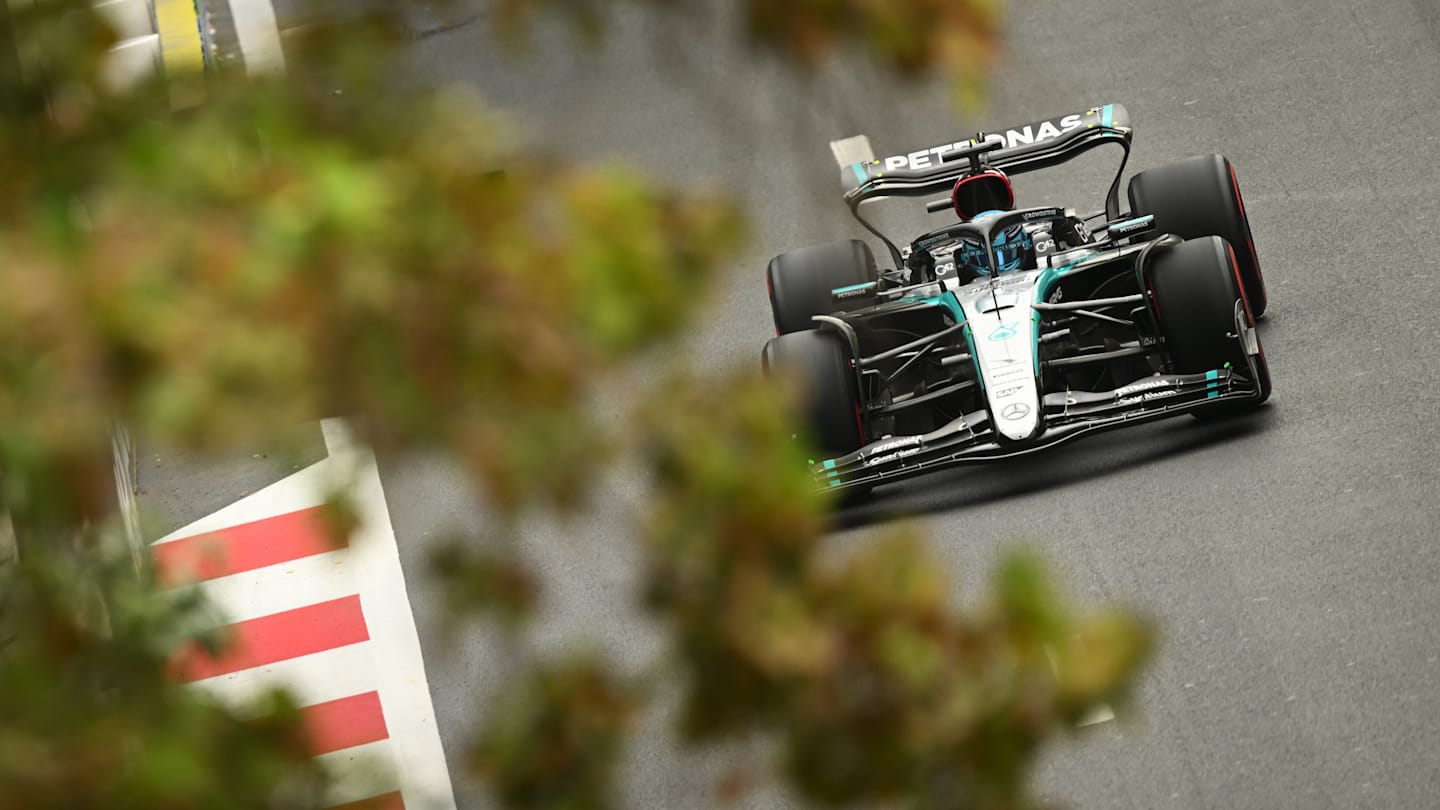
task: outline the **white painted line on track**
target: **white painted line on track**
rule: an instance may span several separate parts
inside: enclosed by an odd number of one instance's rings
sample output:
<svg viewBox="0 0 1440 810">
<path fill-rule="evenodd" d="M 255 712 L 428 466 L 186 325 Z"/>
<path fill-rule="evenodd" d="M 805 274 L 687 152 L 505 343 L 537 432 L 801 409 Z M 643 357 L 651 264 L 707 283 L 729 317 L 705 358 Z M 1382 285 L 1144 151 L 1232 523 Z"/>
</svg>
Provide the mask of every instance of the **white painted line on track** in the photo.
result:
<svg viewBox="0 0 1440 810">
<path fill-rule="evenodd" d="M 230 0 L 231 15 L 248 75 L 283 73 L 286 67 L 273 3 L 269 0 Z"/>
<path fill-rule="evenodd" d="M 150 4 L 145 0 L 102 0 L 93 4 L 95 9 L 103 15 L 111 26 L 117 41 L 122 45 L 128 40 L 156 35 Z"/>
<path fill-rule="evenodd" d="M 401 787 L 407 802 L 423 807 L 454 808 L 453 790 L 438 730 L 420 645 L 378 468 L 373 453 L 355 443 L 343 420 L 329 419 L 320 423 L 331 460 L 351 473 L 354 499 L 360 511 L 361 525 L 351 540 L 351 572 L 362 589 L 362 601 L 372 643 L 376 651 L 375 670 L 395 755 Z"/>
<path fill-rule="evenodd" d="M 388 765 L 395 762 L 393 734 L 392 738 L 319 755 L 315 759 L 332 777 L 333 783 L 325 798 L 326 807 L 366 799 L 400 788 L 400 780 Z M 406 806 L 424 810 L 434 805 L 416 801 L 408 792 L 405 796 Z"/>
<path fill-rule="evenodd" d="M 220 624 L 246 621 L 348 596 L 355 593 L 358 585 L 352 572 L 352 549 L 341 549 L 277 565 L 210 580 L 195 586 L 202 589 L 211 602 L 223 608 Z M 176 593 L 185 593 L 189 587 L 176 588 Z M 366 599 L 362 589 L 362 609 Z"/>
<path fill-rule="evenodd" d="M 0 565 L 13 561 L 18 559 L 18 550 L 12 520 L 8 512 L 0 512 Z"/>
<path fill-rule="evenodd" d="M 227 705 L 243 709 L 271 690 L 283 688 L 291 693 L 299 705 L 313 705 L 368 691 L 374 688 L 375 649 L 372 644 L 354 644 L 263 666 L 192 682 L 188 687 L 202 690 L 218 698 Z"/>
<path fill-rule="evenodd" d="M 330 492 L 335 478 L 332 465 L 326 460 L 322 460 L 256 492 L 216 512 L 202 518 L 153 542 L 164 543 L 192 536 L 216 531 L 274 516 L 309 508 L 324 502 L 326 494 Z"/>
<path fill-rule="evenodd" d="M 862 134 L 830 142 L 830 147 L 838 166 L 843 169 L 857 163 L 867 163 L 876 159 L 868 136 Z"/>
<path fill-rule="evenodd" d="M 1108 704 L 1098 704 L 1090 713 L 1078 721 L 1077 727 L 1081 728 L 1106 723 L 1115 719 L 1115 714 Z M 1047 646 L 1045 652 L 1053 673 L 1058 677 L 1059 671 L 1053 649 Z"/>
<path fill-rule="evenodd" d="M 1101 704 L 1090 714 L 1079 721 L 1078 727 L 1084 727 L 1106 723 L 1115 719 L 1115 715 L 1112 709 L 1107 705 Z"/>
<path fill-rule="evenodd" d="M 112 456 L 118 504 L 126 539 L 136 571 L 141 571 L 144 565 L 146 550 L 141 527 L 136 492 L 136 448 L 126 428 L 117 426 L 112 431 Z"/>
<path fill-rule="evenodd" d="M 328 419 L 321 424 L 329 457 L 157 541 L 161 545 L 220 531 L 228 542 L 252 542 L 256 524 L 314 508 L 344 488 L 359 521 L 346 547 L 210 578 L 192 587 L 199 587 L 229 622 L 264 621 L 271 616 L 357 596 L 368 640 L 255 666 L 197 681 L 196 688 L 208 688 L 221 699 L 240 706 L 267 687 L 289 687 L 304 707 L 372 691 L 377 693 L 389 738 L 381 748 L 387 757 L 380 764 L 394 767 L 394 783 L 378 793 L 399 787 L 406 806 L 453 810 L 455 802 L 426 677 L 422 654 L 376 461 L 372 452 L 354 443 L 343 422 Z M 358 792 L 357 799 L 377 794 L 363 778 L 360 785 L 343 784 L 341 790 Z M 351 749 L 324 755 L 335 761 L 350 761 Z M 304 532 L 304 522 L 276 528 L 276 532 Z M 314 548 L 300 541 L 294 548 Z"/>
</svg>

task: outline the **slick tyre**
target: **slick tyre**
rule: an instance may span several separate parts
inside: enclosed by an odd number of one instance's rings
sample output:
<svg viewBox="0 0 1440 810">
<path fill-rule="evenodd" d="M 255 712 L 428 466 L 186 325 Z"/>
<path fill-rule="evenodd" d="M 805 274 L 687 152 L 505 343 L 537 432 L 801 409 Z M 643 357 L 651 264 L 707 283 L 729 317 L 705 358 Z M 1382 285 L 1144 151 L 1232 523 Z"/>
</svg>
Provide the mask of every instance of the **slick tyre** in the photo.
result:
<svg viewBox="0 0 1440 810">
<path fill-rule="evenodd" d="M 849 350 L 840 336 L 831 331 L 809 330 L 780 335 L 767 343 L 762 354 L 762 366 L 767 374 L 791 377 L 801 386 L 800 413 L 804 423 L 802 432 L 808 436 L 813 448 L 825 458 L 835 458 L 858 450 L 863 442 L 859 413 L 858 390 Z"/>
<path fill-rule="evenodd" d="M 772 259 L 767 267 L 767 285 L 777 336 L 815 328 L 812 317 L 872 303 L 872 298 L 866 297 L 840 304 L 834 301 L 831 290 L 843 287 L 877 281 L 878 273 L 874 256 L 867 244 L 858 239 L 806 247 L 784 253 Z"/>
<path fill-rule="evenodd" d="M 1216 236 L 1207 236 L 1181 243 L 1158 254 L 1151 268 L 1149 279 L 1155 313 L 1174 371 L 1181 374 L 1194 374 L 1229 367 L 1248 377 L 1249 365 L 1240 340 L 1235 335 L 1235 304 L 1244 301 L 1239 283 L 1239 270 L 1231 244 Z M 1270 375 L 1262 348 L 1256 359 L 1259 399 L 1243 402 L 1230 402 L 1194 411 L 1197 418 L 1217 418 L 1252 409 L 1270 396 L 1271 388 Z M 1244 317 L 1249 326 L 1254 327 L 1254 317 L 1247 302 L 1244 306 Z"/>
<path fill-rule="evenodd" d="M 1154 215 L 1156 233 L 1172 233 L 1188 240 L 1211 235 L 1220 236 L 1234 247 L 1241 285 L 1253 315 L 1259 319 L 1267 309 L 1267 297 L 1253 238 L 1233 166 L 1224 156 L 1213 154 L 1193 157 L 1142 172 L 1131 179 L 1128 190 L 1132 210 L 1136 216 Z"/>
</svg>

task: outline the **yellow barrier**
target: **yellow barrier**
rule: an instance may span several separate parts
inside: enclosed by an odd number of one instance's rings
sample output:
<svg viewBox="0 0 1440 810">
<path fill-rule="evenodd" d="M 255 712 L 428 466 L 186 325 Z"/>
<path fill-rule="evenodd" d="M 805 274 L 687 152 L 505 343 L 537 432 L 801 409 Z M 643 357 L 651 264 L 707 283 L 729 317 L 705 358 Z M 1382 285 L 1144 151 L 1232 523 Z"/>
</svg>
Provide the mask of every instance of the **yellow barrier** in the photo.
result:
<svg viewBox="0 0 1440 810">
<path fill-rule="evenodd" d="M 204 70 L 204 55 L 195 0 L 155 0 L 155 17 L 160 38 L 163 64 L 167 74 L 198 73 Z"/>
</svg>

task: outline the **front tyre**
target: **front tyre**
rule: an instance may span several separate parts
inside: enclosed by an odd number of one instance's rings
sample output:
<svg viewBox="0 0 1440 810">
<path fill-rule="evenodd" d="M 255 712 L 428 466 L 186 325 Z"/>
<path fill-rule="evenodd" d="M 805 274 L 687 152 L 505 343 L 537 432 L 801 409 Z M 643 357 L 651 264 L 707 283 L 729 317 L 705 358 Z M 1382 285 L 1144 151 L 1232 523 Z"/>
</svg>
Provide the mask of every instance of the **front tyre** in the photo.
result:
<svg viewBox="0 0 1440 810">
<path fill-rule="evenodd" d="M 767 375 L 784 375 L 794 379 L 801 385 L 800 414 L 803 420 L 803 429 L 815 450 L 827 458 L 835 458 L 858 450 L 863 443 L 857 382 L 849 349 L 838 334 L 823 330 L 810 330 L 780 335 L 766 343 L 762 355 L 762 365 Z"/>
<path fill-rule="evenodd" d="M 1141 172 L 1131 179 L 1127 190 L 1134 216 L 1154 215 L 1156 232 L 1172 233 L 1186 240 L 1211 235 L 1222 237 L 1234 247 L 1241 288 L 1253 315 L 1258 318 L 1266 311 L 1268 301 L 1250 227 L 1233 166 L 1224 156 L 1214 154 L 1193 157 Z"/>
<path fill-rule="evenodd" d="M 1239 278 L 1240 272 L 1232 246 L 1218 236 L 1208 236 L 1178 244 L 1159 253 L 1152 264 L 1149 279 L 1155 313 L 1174 372 L 1182 374 L 1202 373 L 1229 367 L 1249 376 L 1249 363 L 1240 339 L 1236 335 L 1235 307 L 1238 301 L 1244 306 L 1244 320 L 1253 329 L 1255 318 L 1240 293 Z M 1259 397 L 1251 401 L 1230 403 L 1195 411 L 1198 418 L 1220 417 L 1250 409 L 1269 398 L 1271 391 L 1271 380 L 1262 347 L 1255 359 Z"/>
<path fill-rule="evenodd" d="M 829 314 L 844 308 L 870 304 L 872 299 L 865 297 L 843 306 L 835 302 L 832 293 L 834 289 L 878 281 L 878 272 L 874 256 L 867 244 L 858 239 L 806 247 L 784 253 L 772 259 L 767 268 L 767 284 L 777 336 L 815 328 L 813 316 Z"/>
</svg>

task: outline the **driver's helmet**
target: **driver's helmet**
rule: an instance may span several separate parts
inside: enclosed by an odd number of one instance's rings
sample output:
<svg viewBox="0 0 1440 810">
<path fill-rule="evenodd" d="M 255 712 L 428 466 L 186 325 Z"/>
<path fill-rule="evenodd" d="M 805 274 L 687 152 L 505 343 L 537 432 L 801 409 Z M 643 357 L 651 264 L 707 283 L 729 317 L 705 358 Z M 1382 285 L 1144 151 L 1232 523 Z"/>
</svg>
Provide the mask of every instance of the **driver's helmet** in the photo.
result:
<svg viewBox="0 0 1440 810">
<path fill-rule="evenodd" d="M 1033 240 L 1022 224 L 1016 223 L 995 234 L 992 243 L 995 254 L 997 272 L 1002 273 L 1023 269 L 1033 253 Z M 955 255 L 957 264 L 974 277 L 989 275 L 985 250 L 980 240 L 965 237 Z M 1003 211 L 991 210 L 976 215 L 971 221 L 983 225 L 985 220 L 1000 215 Z"/>
<path fill-rule="evenodd" d="M 987 219 L 1014 208 L 1014 192 L 1008 177 L 1000 170 L 988 167 L 983 170 L 960 178 L 952 190 L 952 205 L 961 221 L 982 224 Z M 992 244 L 995 249 L 997 270 L 1002 273 L 1020 269 L 1033 251 L 1032 239 L 1020 223 L 1006 228 L 995 236 Z M 957 268 L 973 277 L 989 275 L 984 248 L 977 239 L 964 238 L 956 254 Z"/>
</svg>

